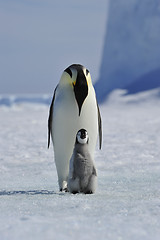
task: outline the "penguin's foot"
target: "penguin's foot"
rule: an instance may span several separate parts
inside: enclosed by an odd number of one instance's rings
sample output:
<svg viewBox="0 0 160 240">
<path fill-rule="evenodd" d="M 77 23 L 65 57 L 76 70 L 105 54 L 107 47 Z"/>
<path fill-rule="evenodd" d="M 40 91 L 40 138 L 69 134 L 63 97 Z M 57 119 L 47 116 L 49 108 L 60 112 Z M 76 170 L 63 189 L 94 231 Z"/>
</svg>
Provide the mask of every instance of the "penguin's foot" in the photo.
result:
<svg viewBox="0 0 160 240">
<path fill-rule="evenodd" d="M 59 182 L 60 191 L 63 192 L 61 191 L 68 192 L 67 181 L 61 181 L 63 182 Z"/>
<path fill-rule="evenodd" d="M 92 190 L 88 190 L 88 191 L 83 192 L 86 194 L 93 194 L 93 191 Z"/>
<path fill-rule="evenodd" d="M 77 191 L 73 191 L 70 193 L 75 194 L 80 193 Z"/>
<path fill-rule="evenodd" d="M 63 192 L 69 192 L 68 188 L 63 188 L 65 189 L 60 188 L 60 191 Z"/>
</svg>

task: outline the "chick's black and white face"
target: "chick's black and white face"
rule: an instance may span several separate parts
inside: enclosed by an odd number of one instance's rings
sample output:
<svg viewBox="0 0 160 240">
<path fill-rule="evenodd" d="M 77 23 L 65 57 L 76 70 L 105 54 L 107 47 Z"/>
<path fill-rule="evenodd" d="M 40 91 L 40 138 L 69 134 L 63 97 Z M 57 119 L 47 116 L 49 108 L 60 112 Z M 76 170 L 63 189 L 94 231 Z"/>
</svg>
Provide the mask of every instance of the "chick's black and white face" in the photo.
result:
<svg viewBox="0 0 160 240">
<path fill-rule="evenodd" d="M 77 143 L 84 144 L 88 143 L 89 137 L 88 136 L 88 132 L 84 129 L 82 129 L 78 131 L 76 138 Z"/>
</svg>

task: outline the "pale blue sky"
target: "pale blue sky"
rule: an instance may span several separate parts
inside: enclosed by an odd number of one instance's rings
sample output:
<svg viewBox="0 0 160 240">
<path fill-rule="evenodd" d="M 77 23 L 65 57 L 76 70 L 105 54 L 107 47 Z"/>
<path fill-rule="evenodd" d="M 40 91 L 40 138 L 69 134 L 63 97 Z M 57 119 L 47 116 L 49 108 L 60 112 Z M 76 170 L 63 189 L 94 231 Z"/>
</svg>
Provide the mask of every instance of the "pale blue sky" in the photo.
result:
<svg viewBox="0 0 160 240">
<path fill-rule="evenodd" d="M 107 14 L 107 4 L 108 0 L 84 0 L 78 1 L 70 0 L 66 1 L 52 0 L 0 0 L 0 93 L 51 93 L 58 81 L 64 68 L 73 63 L 80 63 L 85 65 L 90 70 L 93 81 L 96 81 L 99 75 L 99 70 L 103 48 L 105 33 Z"/>
</svg>

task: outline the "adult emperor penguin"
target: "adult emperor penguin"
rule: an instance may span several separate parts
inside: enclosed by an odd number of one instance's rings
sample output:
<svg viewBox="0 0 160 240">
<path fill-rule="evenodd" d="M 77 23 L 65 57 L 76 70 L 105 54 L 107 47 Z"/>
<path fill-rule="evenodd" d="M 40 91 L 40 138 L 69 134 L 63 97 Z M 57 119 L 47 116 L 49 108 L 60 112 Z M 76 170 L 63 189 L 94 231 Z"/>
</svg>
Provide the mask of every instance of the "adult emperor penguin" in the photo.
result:
<svg viewBox="0 0 160 240">
<path fill-rule="evenodd" d="M 89 194 L 94 193 L 96 189 L 97 177 L 95 166 L 91 156 L 88 150 L 89 139 L 87 131 L 84 129 L 80 129 L 77 134 L 74 148 L 72 156 L 70 162 L 69 174 L 68 181 L 68 188 L 69 192 L 74 193 L 82 193 Z"/>
<path fill-rule="evenodd" d="M 60 191 L 67 190 L 67 182 L 69 171 L 69 163 L 73 150 L 75 141 L 75 137 L 79 129 L 83 128 L 86 129 L 90 137 L 90 140 L 88 146 L 88 150 L 93 160 L 94 158 L 94 153 L 97 140 L 98 132 L 99 130 L 99 146 L 101 149 L 102 135 L 101 118 L 99 108 L 98 106 L 94 89 L 89 71 L 83 66 L 79 64 L 73 64 L 64 70 L 59 83 L 55 89 L 49 112 L 48 127 L 48 148 L 50 144 L 50 136 L 51 134 L 54 149 L 54 153 L 57 172 Z"/>
</svg>

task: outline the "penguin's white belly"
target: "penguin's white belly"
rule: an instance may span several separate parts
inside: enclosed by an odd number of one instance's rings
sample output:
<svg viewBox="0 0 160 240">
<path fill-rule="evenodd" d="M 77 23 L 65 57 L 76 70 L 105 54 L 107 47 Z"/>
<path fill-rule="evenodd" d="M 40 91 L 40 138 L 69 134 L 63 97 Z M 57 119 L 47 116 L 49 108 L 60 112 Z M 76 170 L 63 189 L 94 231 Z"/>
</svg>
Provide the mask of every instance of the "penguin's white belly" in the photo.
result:
<svg viewBox="0 0 160 240">
<path fill-rule="evenodd" d="M 55 100 L 53 115 L 52 133 L 55 155 L 55 159 L 57 170 L 60 185 L 62 181 L 67 181 L 69 170 L 69 162 L 72 155 L 76 137 L 77 132 L 82 128 L 87 130 L 89 136 L 89 140 L 88 149 L 91 155 L 92 159 L 94 159 L 94 153 L 97 140 L 98 130 L 98 118 L 97 105 L 95 96 L 94 91 L 87 96 L 82 106 L 80 117 L 78 107 L 73 91 L 69 94 L 65 94 L 61 93 Z"/>
</svg>

